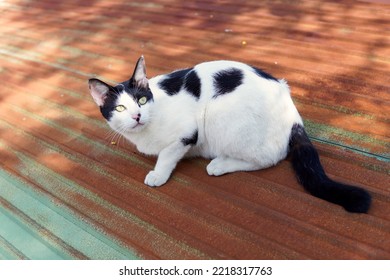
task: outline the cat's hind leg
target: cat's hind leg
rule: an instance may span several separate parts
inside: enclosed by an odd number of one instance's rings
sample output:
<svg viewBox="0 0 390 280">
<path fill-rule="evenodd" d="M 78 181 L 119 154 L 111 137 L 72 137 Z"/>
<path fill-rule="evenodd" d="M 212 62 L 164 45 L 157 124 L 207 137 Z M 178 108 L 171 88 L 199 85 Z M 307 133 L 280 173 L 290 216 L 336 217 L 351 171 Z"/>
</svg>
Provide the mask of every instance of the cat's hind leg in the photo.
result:
<svg viewBox="0 0 390 280">
<path fill-rule="evenodd" d="M 239 171 L 252 171 L 257 170 L 263 168 L 257 163 L 249 162 L 241 160 L 228 157 L 217 157 L 210 162 L 207 167 L 207 173 L 212 176 L 219 176 L 228 173 Z"/>
</svg>

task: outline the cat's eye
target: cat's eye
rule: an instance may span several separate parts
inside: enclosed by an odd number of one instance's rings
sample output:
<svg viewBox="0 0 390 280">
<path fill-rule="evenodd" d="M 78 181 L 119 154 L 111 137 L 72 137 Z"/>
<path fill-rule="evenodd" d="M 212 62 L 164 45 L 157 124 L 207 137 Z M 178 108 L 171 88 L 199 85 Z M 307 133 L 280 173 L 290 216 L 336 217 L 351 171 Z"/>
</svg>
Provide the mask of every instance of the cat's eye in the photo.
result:
<svg viewBox="0 0 390 280">
<path fill-rule="evenodd" d="M 147 103 L 148 99 L 147 101 L 147 97 L 144 96 L 142 97 L 138 100 L 139 105 L 143 105 Z"/>
<path fill-rule="evenodd" d="M 122 111 L 126 110 L 126 107 L 122 105 L 119 105 L 115 107 L 115 110 L 119 112 L 124 112 Z"/>
</svg>

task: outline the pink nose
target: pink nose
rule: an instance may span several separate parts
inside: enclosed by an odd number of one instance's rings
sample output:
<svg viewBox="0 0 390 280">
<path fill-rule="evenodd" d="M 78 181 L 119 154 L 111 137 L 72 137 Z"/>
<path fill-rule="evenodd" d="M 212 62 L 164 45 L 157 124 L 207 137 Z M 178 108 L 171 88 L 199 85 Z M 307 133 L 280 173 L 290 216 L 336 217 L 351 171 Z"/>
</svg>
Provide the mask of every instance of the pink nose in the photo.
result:
<svg viewBox="0 0 390 280">
<path fill-rule="evenodd" d="M 141 114 L 139 113 L 137 114 L 133 114 L 131 117 L 138 122 L 140 121 Z"/>
</svg>

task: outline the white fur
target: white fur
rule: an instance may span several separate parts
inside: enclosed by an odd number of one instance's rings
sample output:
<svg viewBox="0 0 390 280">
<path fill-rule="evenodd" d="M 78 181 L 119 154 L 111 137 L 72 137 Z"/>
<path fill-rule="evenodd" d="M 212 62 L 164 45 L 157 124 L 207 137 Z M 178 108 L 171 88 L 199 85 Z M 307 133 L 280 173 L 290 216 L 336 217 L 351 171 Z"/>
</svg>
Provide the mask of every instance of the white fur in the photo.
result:
<svg viewBox="0 0 390 280">
<path fill-rule="evenodd" d="M 145 183 L 150 186 L 160 186 L 168 180 L 178 161 L 185 156 L 200 156 L 213 159 L 207 167 L 208 174 L 218 176 L 230 172 L 255 170 L 269 167 L 274 165 L 287 156 L 289 137 L 294 123 L 303 123 L 291 99 L 287 83 L 283 80 L 276 81 L 262 78 L 253 72 L 252 68 L 244 64 L 230 61 L 216 61 L 203 63 L 194 67 L 201 81 L 202 86 L 199 100 L 184 91 L 170 97 L 157 85 L 166 75 L 157 76 L 149 80 L 149 86 L 153 94 L 154 102 L 149 102 L 143 106 L 139 107 L 132 98 L 123 93 L 118 100 L 118 105 L 123 105 L 128 109 L 123 112 L 115 112 L 109 124 L 112 128 L 121 133 L 130 141 L 135 144 L 138 150 L 149 155 L 158 155 L 157 163 L 154 170 L 146 176 Z M 243 84 L 230 93 L 214 98 L 215 91 L 212 77 L 216 73 L 232 67 L 240 69 L 244 72 Z M 196 146 L 184 145 L 181 140 L 192 135 L 197 129 L 198 139 Z M 134 128 L 137 122 L 130 116 L 141 113 L 140 125 Z"/>
</svg>

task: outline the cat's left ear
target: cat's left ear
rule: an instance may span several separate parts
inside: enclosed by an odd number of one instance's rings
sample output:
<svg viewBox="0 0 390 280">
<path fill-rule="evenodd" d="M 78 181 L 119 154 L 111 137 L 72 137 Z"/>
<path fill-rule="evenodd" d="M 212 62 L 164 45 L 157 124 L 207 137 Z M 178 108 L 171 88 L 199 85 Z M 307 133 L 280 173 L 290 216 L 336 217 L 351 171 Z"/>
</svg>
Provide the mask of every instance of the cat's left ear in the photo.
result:
<svg viewBox="0 0 390 280">
<path fill-rule="evenodd" d="M 148 88 L 148 80 L 146 74 L 146 68 L 144 56 L 142 56 L 138 59 L 132 78 L 131 76 L 130 83 L 134 86 L 140 88 Z"/>
<path fill-rule="evenodd" d="M 105 100 L 111 88 L 111 86 L 98 79 L 94 78 L 90 79 L 89 78 L 88 84 L 89 82 L 89 89 L 92 96 L 97 105 L 101 107 L 104 106 Z"/>
</svg>

